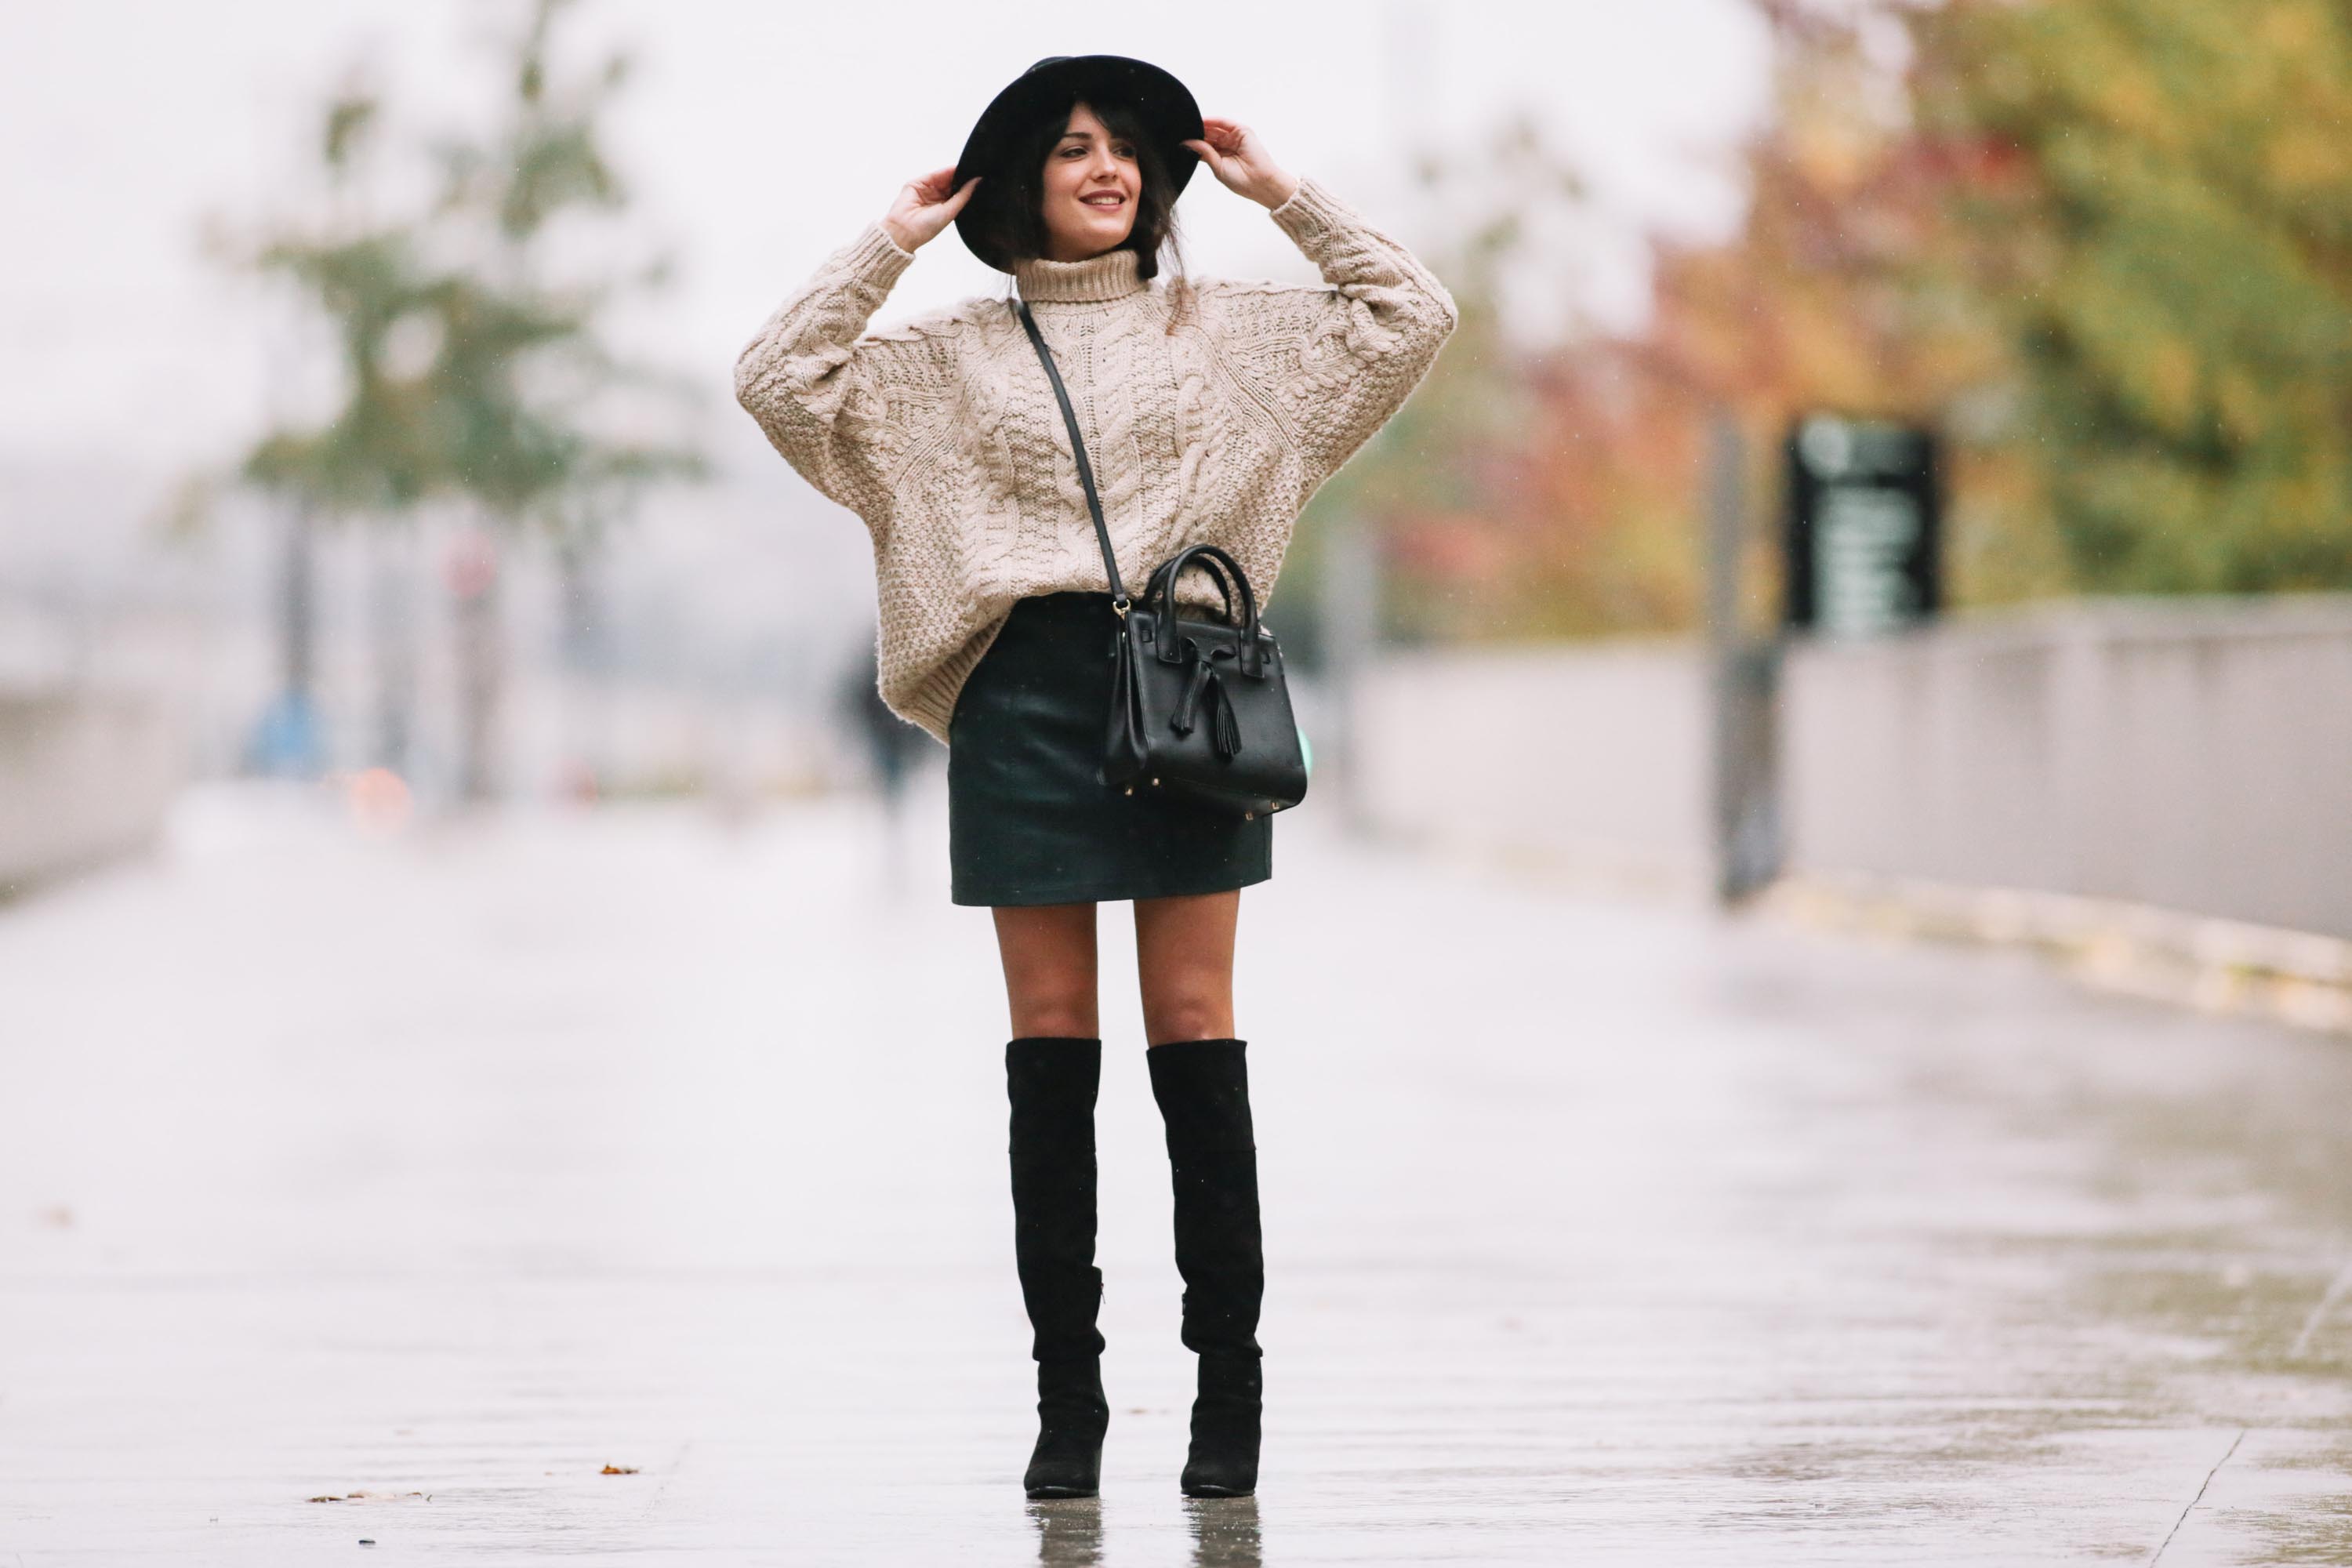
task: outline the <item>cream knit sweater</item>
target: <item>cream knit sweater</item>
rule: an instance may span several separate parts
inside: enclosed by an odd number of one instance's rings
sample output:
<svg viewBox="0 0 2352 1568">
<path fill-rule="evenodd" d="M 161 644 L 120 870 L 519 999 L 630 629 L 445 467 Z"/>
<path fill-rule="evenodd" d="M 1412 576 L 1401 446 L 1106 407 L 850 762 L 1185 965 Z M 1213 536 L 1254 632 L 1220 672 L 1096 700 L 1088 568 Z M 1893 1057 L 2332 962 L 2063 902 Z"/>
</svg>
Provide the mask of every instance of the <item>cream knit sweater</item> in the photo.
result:
<svg viewBox="0 0 2352 1568">
<path fill-rule="evenodd" d="M 1195 279 L 1191 321 L 1168 333 L 1171 300 L 1164 280 L 1139 279 L 1133 252 L 1117 251 L 1079 262 L 1023 261 L 1015 275 L 1075 403 L 1123 581 L 1137 594 L 1154 567 L 1191 542 L 1217 542 L 1240 562 L 1263 605 L 1271 594 L 1298 513 L 1317 489 L 1404 402 L 1456 323 L 1449 291 L 1405 249 L 1308 178 L 1271 216 L 1319 269 L 1327 286 Z M 979 297 L 877 332 L 866 326 L 912 258 L 876 221 L 774 312 L 736 362 L 737 395 L 787 461 L 823 493 L 857 513 L 871 532 L 877 575 L 879 689 L 889 707 L 944 742 L 961 688 L 1022 596 L 1108 586 L 1058 404 L 1009 300 Z M 1178 596 L 1192 605 L 1220 602 L 1205 574 L 1190 574 Z"/>
</svg>

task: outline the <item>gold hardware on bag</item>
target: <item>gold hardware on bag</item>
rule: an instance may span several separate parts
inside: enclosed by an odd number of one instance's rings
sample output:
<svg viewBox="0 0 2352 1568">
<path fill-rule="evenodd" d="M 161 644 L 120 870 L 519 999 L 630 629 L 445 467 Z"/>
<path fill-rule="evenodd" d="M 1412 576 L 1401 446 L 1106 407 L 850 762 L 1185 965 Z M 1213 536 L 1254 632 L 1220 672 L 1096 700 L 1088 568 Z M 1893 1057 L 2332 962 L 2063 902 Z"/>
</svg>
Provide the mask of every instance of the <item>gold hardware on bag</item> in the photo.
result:
<svg viewBox="0 0 2352 1568">
<path fill-rule="evenodd" d="M 1255 812 L 1244 812 L 1244 820 L 1254 820 Z"/>
</svg>

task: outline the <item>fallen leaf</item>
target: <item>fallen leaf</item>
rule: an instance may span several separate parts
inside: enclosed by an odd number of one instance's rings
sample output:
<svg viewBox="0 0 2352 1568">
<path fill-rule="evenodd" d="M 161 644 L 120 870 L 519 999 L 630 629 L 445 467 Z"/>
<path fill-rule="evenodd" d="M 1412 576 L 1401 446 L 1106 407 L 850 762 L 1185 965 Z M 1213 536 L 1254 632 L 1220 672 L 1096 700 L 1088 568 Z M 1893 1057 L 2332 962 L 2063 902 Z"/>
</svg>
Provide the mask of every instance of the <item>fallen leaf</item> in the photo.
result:
<svg viewBox="0 0 2352 1568">
<path fill-rule="evenodd" d="M 639 1473 L 637 1467 L 619 1467 L 607 1463 L 600 1473 L 607 1475 L 626 1475 Z"/>
</svg>

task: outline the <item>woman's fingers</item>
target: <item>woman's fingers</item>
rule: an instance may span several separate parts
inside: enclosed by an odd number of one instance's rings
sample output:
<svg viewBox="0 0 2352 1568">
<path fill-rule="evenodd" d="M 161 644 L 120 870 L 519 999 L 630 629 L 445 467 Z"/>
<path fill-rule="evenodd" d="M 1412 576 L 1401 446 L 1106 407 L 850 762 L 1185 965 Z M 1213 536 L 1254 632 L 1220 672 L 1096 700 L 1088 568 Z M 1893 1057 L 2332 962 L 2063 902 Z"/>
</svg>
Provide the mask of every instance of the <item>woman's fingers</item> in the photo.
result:
<svg viewBox="0 0 2352 1568">
<path fill-rule="evenodd" d="M 1221 118 L 1203 118 L 1204 136 L 1222 153 L 1229 154 L 1240 153 L 1247 141 L 1248 128 L 1236 121 Z"/>
<path fill-rule="evenodd" d="M 955 170 L 953 165 L 930 172 L 908 182 L 908 186 L 924 205 L 934 204 L 945 199 L 950 190 Z"/>
<path fill-rule="evenodd" d="M 1231 188 L 1240 189 L 1260 172 L 1245 148 L 1245 133 L 1232 126 L 1232 122 L 1213 120 L 1203 121 L 1210 133 L 1205 139 L 1186 139 L 1182 144 L 1193 150 L 1217 178 Z"/>
<path fill-rule="evenodd" d="M 1183 140 L 1182 143 L 1207 163 L 1222 185 L 1274 208 L 1297 190 L 1296 183 L 1276 165 L 1248 127 L 1229 120 L 1203 117 L 1203 138 Z"/>
<path fill-rule="evenodd" d="M 949 167 L 912 180 L 902 187 L 885 221 L 896 241 L 911 251 L 940 232 L 963 208 L 982 176 L 973 175 L 950 195 L 948 189 L 955 171 Z"/>
<path fill-rule="evenodd" d="M 1229 165 L 1246 162 L 1241 144 L 1229 139 L 1223 142 L 1210 138 L 1206 140 L 1187 140 L 1183 144 L 1194 150 L 1213 169 L 1221 171 Z"/>
</svg>

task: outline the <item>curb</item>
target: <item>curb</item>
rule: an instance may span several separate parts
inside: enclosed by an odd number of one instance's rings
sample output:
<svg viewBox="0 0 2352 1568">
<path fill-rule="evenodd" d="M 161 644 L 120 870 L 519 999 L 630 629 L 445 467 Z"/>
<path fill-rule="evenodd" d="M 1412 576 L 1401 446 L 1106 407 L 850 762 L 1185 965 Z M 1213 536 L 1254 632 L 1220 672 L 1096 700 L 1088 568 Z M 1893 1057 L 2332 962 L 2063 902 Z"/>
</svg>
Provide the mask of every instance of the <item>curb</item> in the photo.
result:
<svg viewBox="0 0 2352 1568">
<path fill-rule="evenodd" d="M 2352 941 L 2117 900 L 2007 888 L 1978 888 L 1903 879 L 1811 873 L 1789 875 L 1756 895 L 1753 909 L 1817 929 L 1888 937 L 2029 948 L 2098 989 L 2166 1002 L 2216 1015 L 2250 1016 L 2352 1037 Z"/>
</svg>

